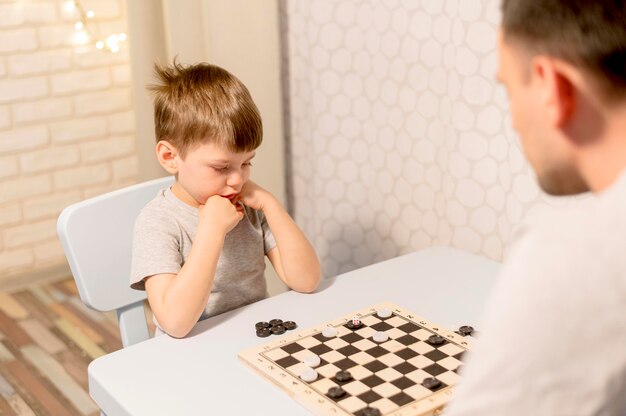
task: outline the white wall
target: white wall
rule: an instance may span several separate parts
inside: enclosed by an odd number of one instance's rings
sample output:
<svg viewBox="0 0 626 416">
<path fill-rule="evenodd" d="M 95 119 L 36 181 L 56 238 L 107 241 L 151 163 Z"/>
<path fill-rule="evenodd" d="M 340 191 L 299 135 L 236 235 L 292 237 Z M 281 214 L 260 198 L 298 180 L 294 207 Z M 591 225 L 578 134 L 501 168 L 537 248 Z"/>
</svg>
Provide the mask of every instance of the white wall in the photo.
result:
<svg viewBox="0 0 626 416">
<path fill-rule="evenodd" d="M 154 113 L 152 96 L 146 87 L 154 82 L 153 74 L 155 61 L 167 61 L 167 37 L 164 28 L 164 16 L 162 2 L 150 0 L 132 0 L 127 4 L 129 35 L 129 45 L 131 68 L 131 84 L 134 108 L 139 181 L 144 181 L 167 175 L 158 162 L 155 155 Z"/>
<path fill-rule="evenodd" d="M 529 210 L 545 208 L 548 198 L 540 193 L 511 126 L 505 89 L 496 83 L 497 56 L 495 46 L 500 0 L 315 1 L 293 0 L 284 2 L 287 18 L 286 37 L 288 45 L 290 120 L 296 220 L 305 227 L 320 255 L 327 276 L 430 246 L 445 244 L 501 261 L 514 229 Z"/>
</svg>

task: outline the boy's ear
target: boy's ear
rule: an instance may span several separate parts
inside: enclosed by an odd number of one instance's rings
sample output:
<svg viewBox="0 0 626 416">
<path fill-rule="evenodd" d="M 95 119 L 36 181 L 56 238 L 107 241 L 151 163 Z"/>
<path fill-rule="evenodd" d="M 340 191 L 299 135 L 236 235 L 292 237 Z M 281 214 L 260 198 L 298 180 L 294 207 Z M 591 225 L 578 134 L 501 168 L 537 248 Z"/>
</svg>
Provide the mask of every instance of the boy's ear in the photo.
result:
<svg viewBox="0 0 626 416">
<path fill-rule="evenodd" d="M 178 151 L 172 144 L 165 140 L 162 140 L 157 143 L 156 148 L 157 157 L 159 162 L 164 169 L 170 174 L 175 175 L 178 171 L 177 165 L 177 161 Z"/>
</svg>

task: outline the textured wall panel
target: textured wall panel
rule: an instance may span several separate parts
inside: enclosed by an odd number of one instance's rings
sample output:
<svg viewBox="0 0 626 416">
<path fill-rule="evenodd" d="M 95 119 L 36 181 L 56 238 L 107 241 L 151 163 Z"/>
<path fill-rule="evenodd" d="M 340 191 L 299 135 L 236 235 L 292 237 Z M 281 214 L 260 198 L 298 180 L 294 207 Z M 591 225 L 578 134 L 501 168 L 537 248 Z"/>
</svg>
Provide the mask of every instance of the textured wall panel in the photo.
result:
<svg viewBox="0 0 626 416">
<path fill-rule="evenodd" d="M 499 0 L 316 1 L 292 0 L 283 3 L 287 98 L 289 102 L 293 207 L 297 221 L 302 225 L 318 250 L 327 276 L 430 246 L 449 245 L 501 261 L 514 229 L 531 209 L 540 209 L 553 202 L 540 192 L 511 126 L 505 89 L 494 80 L 497 69 L 496 38 L 499 19 Z"/>
</svg>

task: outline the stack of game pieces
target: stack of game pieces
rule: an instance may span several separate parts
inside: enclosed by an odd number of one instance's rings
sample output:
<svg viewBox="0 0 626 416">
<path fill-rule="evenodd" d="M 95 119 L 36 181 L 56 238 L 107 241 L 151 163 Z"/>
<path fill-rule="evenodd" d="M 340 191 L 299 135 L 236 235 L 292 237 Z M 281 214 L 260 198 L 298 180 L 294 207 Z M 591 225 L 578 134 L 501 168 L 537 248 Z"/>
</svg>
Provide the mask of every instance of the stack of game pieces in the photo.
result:
<svg viewBox="0 0 626 416">
<path fill-rule="evenodd" d="M 263 321 L 255 323 L 256 335 L 260 337 L 267 337 L 272 334 L 276 335 L 280 335 L 286 332 L 286 330 L 292 330 L 297 328 L 297 324 L 292 321 L 284 321 L 280 319 L 273 319 L 268 322 Z"/>
</svg>

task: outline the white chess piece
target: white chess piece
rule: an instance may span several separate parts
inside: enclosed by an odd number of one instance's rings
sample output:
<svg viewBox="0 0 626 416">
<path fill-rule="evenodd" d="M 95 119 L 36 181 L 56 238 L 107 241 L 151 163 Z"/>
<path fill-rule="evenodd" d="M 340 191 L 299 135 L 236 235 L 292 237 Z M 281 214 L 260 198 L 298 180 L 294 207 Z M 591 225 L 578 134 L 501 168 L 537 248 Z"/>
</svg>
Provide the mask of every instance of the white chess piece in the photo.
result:
<svg viewBox="0 0 626 416">
<path fill-rule="evenodd" d="M 311 382 L 316 380 L 318 376 L 318 375 L 317 371 L 311 368 L 306 368 L 301 372 L 299 377 L 304 381 L 307 382 Z"/>
<path fill-rule="evenodd" d="M 303 360 L 303 363 L 309 367 L 314 368 L 320 365 L 321 361 L 320 357 L 316 355 L 308 355 L 310 356 L 306 356 Z"/>
<path fill-rule="evenodd" d="M 327 327 L 322 330 L 322 335 L 327 338 L 331 338 L 336 336 L 338 332 L 336 328 L 332 327 Z"/>
<path fill-rule="evenodd" d="M 388 308 L 383 308 L 377 311 L 377 313 L 378 317 L 386 319 L 387 318 L 391 317 L 392 313 L 392 311 Z"/>
<path fill-rule="evenodd" d="M 384 332 L 380 331 L 378 331 L 373 334 L 373 339 L 374 341 L 379 343 L 386 342 L 389 338 L 388 334 Z"/>
</svg>

